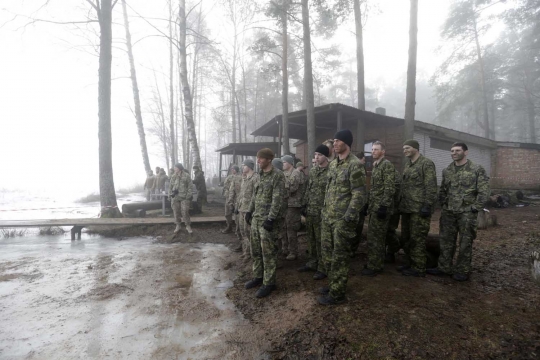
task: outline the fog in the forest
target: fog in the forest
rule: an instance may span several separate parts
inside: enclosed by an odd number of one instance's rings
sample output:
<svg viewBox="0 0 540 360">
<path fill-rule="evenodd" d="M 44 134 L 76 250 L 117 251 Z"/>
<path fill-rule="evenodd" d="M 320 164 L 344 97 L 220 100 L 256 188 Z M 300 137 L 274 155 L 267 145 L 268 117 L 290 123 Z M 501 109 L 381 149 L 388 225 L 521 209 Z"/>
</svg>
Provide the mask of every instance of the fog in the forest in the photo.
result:
<svg viewBox="0 0 540 360">
<path fill-rule="evenodd" d="M 0 6 L 0 36 L 3 51 L 0 60 L 0 189 L 25 189 L 77 195 L 98 191 L 98 64 L 100 28 L 96 22 L 95 10 L 89 1 L 3 0 Z M 538 142 L 540 92 L 539 5 L 533 0 L 439 0 L 419 2 L 416 110 L 416 119 L 486 137 L 485 118 L 489 121 L 489 137 L 498 140 Z M 281 39 L 279 19 L 267 0 L 205 0 L 186 2 L 187 24 L 187 76 L 193 97 L 193 117 L 202 165 L 207 176 L 218 173 L 219 157 L 215 150 L 231 142 L 260 141 L 249 133 L 281 112 Z M 183 118 L 185 104 L 180 91 L 178 2 L 127 0 L 126 5 L 150 166 L 172 167 L 170 136 L 171 82 L 170 53 L 172 38 L 172 109 L 178 161 L 193 164 L 193 155 L 187 149 L 187 130 Z M 388 115 L 404 118 L 409 36 L 409 1 L 387 0 L 362 0 L 361 4 L 365 63 L 366 110 L 385 107 Z M 350 0 L 310 1 L 311 35 L 315 106 L 337 101 L 357 108 L 355 23 Z M 111 100 L 112 164 L 116 189 L 143 183 L 146 176 L 136 121 L 130 69 L 126 48 L 126 34 L 121 1 L 113 2 L 112 21 L 112 95 Z M 303 67 L 302 19 L 300 5 L 290 5 L 288 30 L 289 110 L 303 109 Z M 234 92 L 234 98 L 234 135 L 231 96 Z"/>
</svg>

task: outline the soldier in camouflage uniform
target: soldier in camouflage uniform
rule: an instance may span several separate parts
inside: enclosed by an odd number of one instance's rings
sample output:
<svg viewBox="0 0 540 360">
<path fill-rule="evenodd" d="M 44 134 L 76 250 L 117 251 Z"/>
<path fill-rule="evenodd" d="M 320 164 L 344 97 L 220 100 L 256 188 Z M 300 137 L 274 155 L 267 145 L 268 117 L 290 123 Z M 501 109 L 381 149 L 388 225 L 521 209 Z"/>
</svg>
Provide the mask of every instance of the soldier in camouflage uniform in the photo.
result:
<svg viewBox="0 0 540 360">
<path fill-rule="evenodd" d="M 282 207 L 277 221 L 275 225 L 280 229 L 278 235 L 278 260 L 277 267 L 278 269 L 282 267 L 282 263 L 280 261 L 280 257 L 286 257 L 287 255 L 282 248 L 283 238 L 284 234 L 282 230 L 285 218 L 287 212 L 288 206 L 287 198 L 288 200 L 288 195 L 287 191 L 283 191 L 283 196 Z M 272 164 L 275 169 L 279 171 L 283 171 L 283 160 L 280 158 L 275 158 L 272 160 Z"/>
<path fill-rule="evenodd" d="M 393 164 L 385 158 L 385 145 L 379 141 L 375 141 L 372 146 L 372 154 L 374 161 L 370 185 L 369 204 L 368 212 L 370 217 L 369 219 L 367 239 L 368 245 L 368 263 L 361 273 L 365 276 L 375 276 L 383 271 L 386 248 L 386 239 L 390 218 L 393 212 L 395 188 L 395 168 Z"/>
<path fill-rule="evenodd" d="M 287 254 L 286 260 L 295 260 L 298 255 L 298 244 L 297 231 L 299 231 L 301 226 L 301 204 L 303 192 L 303 184 L 304 182 L 303 175 L 299 170 L 294 168 L 294 157 L 287 155 L 282 157 L 284 170 L 287 207 L 284 223 L 282 225 L 282 232 L 281 236 L 282 242 L 282 252 Z"/>
<path fill-rule="evenodd" d="M 394 211 L 389 220 L 385 243 L 386 243 L 386 254 L 384 262 L 387 263 L 395 263 L 395 254 L 399 251 L 401 247 L 400 240 L 396 233 L 400 220 L 400 214 L 398 210 L 399 197 L 400 193 L 401 181 L 401 175 L 397 169 L 395 169 L 395 176 L 394 185 L 395 189 L 394 196 Z"/>
<path fill-rule="evenodd" d="M 351 151 L 353 136 L 350 130 L 345 129 L 337 132 L 334 137 L 334 151 L 337 157 L 329 164 L 327 187 L 322 215 L 323 222 L 321 231 L 322 251 L 322 259 L 329 278 L 329 287 L 320 289 L 321 293 L 327 293 L 317 299 L 321 305 L 332 305 L 337 304 L 345 300 L 346 287 L 351 256 L 351 245 L 356 234 L 356 228 L 359 218 L 359 214 L 365 203 L 365 173 L 359 160 Z"/>
<path fill-rule="evenodd" d="M 186 229 L 191 235 L 192 231 L 190 224 L 190 219 L 189 210 L 193 196 L 193 185 L 188 172 L 186 171 L 181 163 L 177 163 L 174 168 L 175 172 L 171 179 L 169 187 L 169 200 L 171 201 L 171 205 L 174 214 L 176 226 L 174 233 L 176 234 L 180 232 L 182 217 L 186 226 Z"/>
<path fill-rule="evenodd" d="M 251 240 L 251 227 L 245 220 L 245 216 L 249 209 L 254 190 L 259 181 L 259 174 L 254 171 L 255 162 L 251 159 L 246 159 L 243 163 L 243 178 L 240 191 L 240 194 L 238 198 L 236 214 L 239 221 L 241 234 L 243 239 L 242 248 L 243 253 L 242 256 L 246 260 L 250 258 L 251 248 L 250 242 Z"/>
<path fill-rule="evenodd" d="M 361 241 L 361 237 L 363 230 L 365 219 L 367 212 L 367 200 L 364 208 L 360 212 L 359 216 L 359 220 L 356 229 L 356 234 L 351 245 L 351 257 L 355 257 L 360 243 Z M 365 175 L 365 155 L 363 151 L 359 151 L 356 155 L 362 165 L 363 170 Z"/>
<path fill-rule="evenodd" d="M 167 175 L 166 174 L 164 169 L 160 169 L 160 175 L 158 183 L 158 193 L 163 193 L 161 192 L 165 190 L 165 185 L 166 183 L 169 179 Z"/>
<path fill-rule="evenodd" d="M 443 207 L 440 220 L 440 254 L 437 268 L 427 270 L 428 274 L 438 275 L 453 274 L 452 278 L 457 281 L 467 281 L 471 270 L 472 250 L 472 243 L 476 237 L 478 212 L 483 211 L 483 207 L 487 200 L 490 192 L 489 187 L 489 179 L 484 168 L 467 159 L 468 151 L 467 145 L 463 143 L 453 143 L 451 150 L 451 154 L 453 161 L 447 168 L 443 170 L 441 186 L 439 192 L 439 201 Z M 453 262 L 458 234 L 460 246 L 456 263 Z"/>
<path fill-rule="evenodd" d="M 230 219 L 232 224 L 232 214 L 236 213 L 237 206 L 237 202 L 239 198 L 241 185 L 242 181 L 242 175 L 240 175 L 239 168 L 235 165 L 233 169 L 234 174 L 231 180 L 226 204 L 230 210 L 231 215 Z M 234 251 L 238 252 L 242 251 L 242 237 L 240 229 L 240 223 L 236 217 L 235 226 L 235 232 L 237 236 L 238 241 L 238 245 L 234 249 Z M 233 231 L 226 231 L 229 229 L 225 229 L 222 233 L 229 233 Z"/>
<path fill-rule="evenodd" d="M 230 190 L 232 182 L 236 179 L 236 181 L 241 181 L 241 177 L 239 174 L 239 168 L 237 165 L 233 165 L 230 170 L 231 174 L 227 177 L 224 183 L 223 194 L 225 198 L 225 217 L 227 225 L 221 232 L 225 234 L 233 232 L 233 212 L 234 210 L 229 203 L 229 198 Z"/>
<path fill-rule="evenodd" d="M 407 257 L 407 263 L 398 269 L 406 276 L 425 276 L 426 259 L 427 255 L 425 242 L 429 232 L 431 216 L 434 210 L 437 197 L 437 186 L 436 169 L 433 161 L 421 155 L 419 151 L 419 143 L 415 140 L 408 140 L 404 142 L 403 151 L 408 160 L 403 171 L 403 178 L 400 193 L 399 208 L 402 218 L 402 245 Z"/>
<path fill-rule="evenodd" d="M 146 179 L 144 186 L 144 188 L 146 192 L 146 200 L 149 201 L 150 201 L 152 190 L 153 185 L 155 180 L 155 177 L 152 170 L 150 170 Z"/>
<path fill-rule="evenodd" d="M 308 261 L 304 266 L 298 269 L 299 272 L 316 271 L 316 278 L 322 276 L 326 277 L 327 272 L 322 261 L 321 238 L 321 222 L 322 224 L 321 213 L 324 202 L 328 180 L 328 167 L 329 163 L 327 158 L 329 151 L 325 145 L 320 145 L 316 148 L 314 156 L 318 166 L 312 168 L 310 172 L 306 188 L 306 192 L 310 196 L 304 196 L 302 203 L 302 212 L 306 219 L 307 236 L 308 244 Z"/>
<path fill-rule="evenodd" d="M 253 270 L 254 278 L 245 284 L 246 289 L 253 288 L 262 284 L 256 294 L 258 298 L 266 297 L 275 289 L 277 256 L 278 249 L 277 240 L 279 229 L 276 225 L 282 208 L 283 196 L 285 189 L 285 178 L 283 173 L 272 166 L 272 160 L 274 156 L 272 150 L 266 148 L 257 152 L 257 162 L 261 170 L 259 182 L 255 187 L 249 210 L 246 214 L 245 219 L 251 226 L 251 254 L 253 261 Z"/>
<path fill-rule="evenodd" d="M 197 202 L 199 210 L 201 213 L 203 208 L 203 204 L 207 203 L 207 191 L 205 178 L 204 173 L 199 166 L 193 166 L 194 178 L 193 182 L 197 190 Z"/>
</svg>

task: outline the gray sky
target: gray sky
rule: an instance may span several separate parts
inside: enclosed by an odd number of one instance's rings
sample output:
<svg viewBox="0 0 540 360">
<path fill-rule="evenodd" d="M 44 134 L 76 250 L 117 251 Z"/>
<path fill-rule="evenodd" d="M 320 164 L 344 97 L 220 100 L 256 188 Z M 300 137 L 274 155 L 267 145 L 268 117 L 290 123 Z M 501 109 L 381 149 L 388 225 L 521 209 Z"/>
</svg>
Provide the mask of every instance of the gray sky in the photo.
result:
<svg viewBox="0 0 540 360">
<path fill-rule="evenodd" d="M 72 195 L 98 190 L 97 87 L 97 54 L 90 44 L 98 42 L 95 34 L 87 33 L 87 40 L 69 26 L 39 23 L 20 28 L 27 21 L 21 18 L 0 28 L 0 36 L 4 50 L 0 60 L 0 96 L 2 107 L 0 126 L 0 151 L 1 157 L 0 188 L 64 189 Z M 408 49 L 409 0 L 380 0 L 379 13 L 370 17 L 364 32 L 367 86 L 383 88 L 387 85 L 405 85 Z M 130 80 L 125 78 L 129 71 L 122 41 L 125 36 L 121 25 L 114 27 L 115 46 L 113 64 L 113 95 L 112 104 L 113 140 L 113 162 L 116 188 L 142 183 L 145 176 L 142 164 L 135 122 L 129 108 L 133 103 Z M 419 76 L 429 77 L 440 62 L 434 51 L 439 44 L 440 27 L 445 18 L 449 1 L 420 1 L 418 67 Z M 149 87 L 154 83 L 152 68 L 156 69 L 163 85 L 166 80 L 159 72 L 168 69 L 167 43 L 162 38 L 150 37 L 137 43 L 135 50 L 143 107 L 151 96 Z M 69 7 L 60 1 L 52 1 L 49 7 L 37 13 L 38 17 L 60 21 L 84 18 L 88 5 L 81 0 L 79 7 Z M 41 1 L 1 0 L 0 24 L 5 23 L 15 13 L 30 15 Z M 129 1 L 133 8 L 148 17 L 165 17 L 167 13 L 166 1 Z M 355 47 L 352 21 L 342 28 L 331 42 L 339 44 L 345 56 L 354 56 Z M 217 24 L 212 30 L 216 38 L 227 36 L 223 26 L 221 10 L 213 1 L 206 0 L 204 4 L 210 24 Z M 133 18 L 131 25 L 134 41 L 155 32 L 141 20 Z M 156 143 L 147 134 L 152 166 L 163 166 Z M 117 4 L 115 19 L 121 24 L 121 5 Z"/>
</svg>

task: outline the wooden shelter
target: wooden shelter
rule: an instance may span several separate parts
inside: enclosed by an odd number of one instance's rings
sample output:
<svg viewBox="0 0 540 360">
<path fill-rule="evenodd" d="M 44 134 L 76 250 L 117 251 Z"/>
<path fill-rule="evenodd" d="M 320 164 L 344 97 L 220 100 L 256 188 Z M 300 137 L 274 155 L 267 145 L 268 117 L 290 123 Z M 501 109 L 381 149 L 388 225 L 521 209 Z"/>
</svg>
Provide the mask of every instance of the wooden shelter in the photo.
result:
<svg viewBox="0 0 540 360">
<path fill-rule="evenodd" d="M 277 155 L 275 156 L 280 156 L 280 143 L 276 142 L 257 142 L 253 143 L 230 143 L 224 147 L 215 151 L 220 153 L 219 172 L 219 182 L 221 184 L 222 172 L 228 173 L 230 167 L 230 163 L 224 170 L 223 165 L 223 155 L 232 155 L 233 163 L 237 156 L 247 157 L 251 157 L 255 158 L 258 151 L 264 148 L 269 148 Z"/>
</svg>

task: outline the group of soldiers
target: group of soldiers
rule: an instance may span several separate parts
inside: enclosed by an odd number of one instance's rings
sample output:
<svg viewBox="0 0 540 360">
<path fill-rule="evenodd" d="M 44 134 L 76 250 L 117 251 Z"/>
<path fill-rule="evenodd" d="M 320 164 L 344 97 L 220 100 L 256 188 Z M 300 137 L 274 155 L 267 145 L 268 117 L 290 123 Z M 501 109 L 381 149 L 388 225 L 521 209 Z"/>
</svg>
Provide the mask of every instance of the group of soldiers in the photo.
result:
<svg viewBox="0 0 540 360">
<path fill-rule="evenodd" d="M 368 217 L 367 245 L 368 250 L 367 263 L 360 274 L 373 278 L 383 271 L 385 262 L 395 262 L 395 253 L 403 248 L 406 262 L 396 269 L 406 276 L 423 277 L 426 273 L 441 276 L 450 276 L 457 281 L 468 280 L 471 269 L 472 243 L 476 236 L 477 216 L 489 196 L 489 179 L 483 167 L 467 159 L 468 147 L 463 142 L 454 143 L 451 148 L 452 163 L 442 171 L 442 182 L 438 189 L 434 162 L 419 153 L 419 143 L 413 139 L 403 142 L 403 152 L 407 160 L 401 175 L 387 158 L 385 145 L 377 140 L 372 146 L 373 167 L 368 192 L 366 185 L 365 157 L 362 151 L 355 156 L 351 150 L 353 135 L 349 129 L 337 131 L 334 138 L 318 146 L 314 152 L 313 167 L 306 178 L 301 163 L 294 167 L 294 158 L 288 155 L 278 159 L 270 149 L 262 149 L 257 154 L 258 173 L 254 172 L 254 162 L 249 158 L 242 163 L 242 171 L 235 165 L 225 183 L 227 228 L 223 232 L 232 232 L 232 215 L 237 214 L 237 234 L 240 240 L 237 250 L 243 252 L 242 257 L 253 260 L 253 279 L 244 284 L 246 289 L 258 287 L 256 298 L 267 297 L 275 288 L 279 254 L 287 260 L 295 260 L 298 256 L 297 233 L 301 226 L 301 216 L 305 216 L 308 242 L 308 260 L 298 271 L 303 272 L 314 271 L 313 280 L 329 279 L 329 286 L 321 287 L 318 302 L 323 305 L 334 305 L 344 302 L 350 263 L 359 245 L 365 218 Z M 440 255 L 437 268 L 426 269 L 426 241 L 437 200 L 442 208 L 440 223 Z M 401 239 L 395 234 L 401 217 Z M 453 261 L 459 236 L 458 260 Z"/>
<path fill-rule="evenodd" d="M 156 167 L 156 175 L 151 169 L 148 173 L 144 184 L 144 188 L 146 195 L 146 200 L 149 201 L 151 200 L 151 194 L 159 194 L 166 189 L 166 182 L 169 181 L 169 178 L 172 174 L 172 168 L 168 177 L 164 168 Z"/>
</svg>

